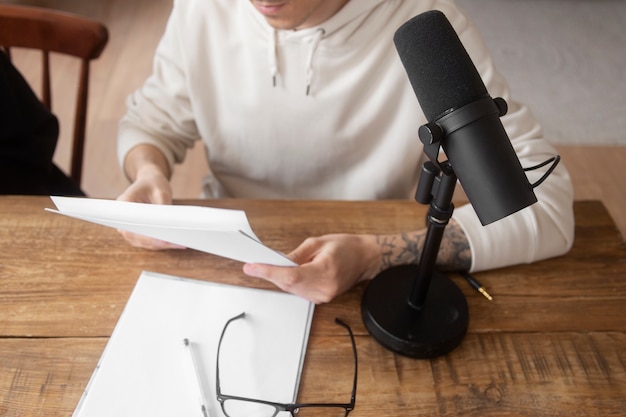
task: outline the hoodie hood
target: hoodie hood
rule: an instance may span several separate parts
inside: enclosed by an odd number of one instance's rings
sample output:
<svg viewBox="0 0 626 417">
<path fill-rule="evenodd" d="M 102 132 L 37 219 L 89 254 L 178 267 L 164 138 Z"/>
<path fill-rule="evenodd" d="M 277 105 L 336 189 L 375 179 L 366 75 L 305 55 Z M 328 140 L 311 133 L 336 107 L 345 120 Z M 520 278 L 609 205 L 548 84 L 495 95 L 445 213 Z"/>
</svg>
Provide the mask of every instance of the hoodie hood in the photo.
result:
<svg viewBox="0 0 626 417">
<path fill-rule="evenodd" d="M 297 43 L 308 45 L 308 50 L 302 64 L 302 69 L 305 73 L 306 86 L 303 86 L 303 91 L 306 95 L 310 95 L 315 73 L 315 60 L 318 49 L 325 48 L 348 48 L 351 41 L 368 42 L 363 36 L 375 36 L 376 31 L 370 31 L 366 32 L 359 29 L 363 20 L 375 9 L 390 0 L 350 0 L 342 9 L 329 19 L 317 26 L 300 30 L 277 30 L 270 26 L 265 19 L 255 8 L 252 3 L 248 2 L 250 10 L 258 24 L 268 33 L 268 63 L 271 76 L 271 82 L 274 87 L 278 85 L 281 73 L 279 64 L 281 51 L 284 45 L 291 43 Z M 386 22 L 381 21 L 381 26 Z M 357 34 L 359 39 L 354 39 Z"/>
</svg>

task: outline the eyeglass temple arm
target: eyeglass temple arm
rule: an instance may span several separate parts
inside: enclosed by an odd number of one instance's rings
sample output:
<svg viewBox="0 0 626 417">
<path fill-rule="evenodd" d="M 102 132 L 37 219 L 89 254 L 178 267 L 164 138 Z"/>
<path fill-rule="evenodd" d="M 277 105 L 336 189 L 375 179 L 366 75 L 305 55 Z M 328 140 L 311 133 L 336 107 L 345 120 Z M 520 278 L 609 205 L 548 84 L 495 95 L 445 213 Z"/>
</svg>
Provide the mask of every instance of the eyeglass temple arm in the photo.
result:
<svg viewBox="0 0 626 417">
<path fill-rule="evenodd" d="M 246 313 L 242 311 L 242 313 L 229 319 L 225 324 L 223 328 L 219 339 L 218 344 L 216 359 L 216 391 L 218 396 L 221 395 L 219 368 L 220 357 L 221 347 L 222 341 L 226 331 L 231 322 L 245 317 Z"/>
<path fill-rule="evenodd" d="M 335 317 L 335 322 L 340 325 L 347 329 L 351 340 L 354 359 L 354 372 L 353 387 L 351 395 L 351 404 L 353 409 L 355 403 L 357 386 L 358 372 L 358 358 L 354 336 L 352 330 L 349 325 L 340 319 Z"/>
</svg>

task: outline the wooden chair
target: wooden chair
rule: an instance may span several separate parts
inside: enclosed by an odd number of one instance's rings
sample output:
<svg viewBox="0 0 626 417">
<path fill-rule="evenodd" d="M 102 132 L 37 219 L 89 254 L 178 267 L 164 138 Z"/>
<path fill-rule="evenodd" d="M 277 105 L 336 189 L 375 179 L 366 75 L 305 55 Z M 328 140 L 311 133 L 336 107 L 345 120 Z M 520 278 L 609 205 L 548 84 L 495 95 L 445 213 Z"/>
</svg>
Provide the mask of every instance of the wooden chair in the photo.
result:
<svg viewBox="0 0 626 417">
<path fill-rule="evenodd" d="M 79 16 L 54 10 L 35 7 L 0 4 L 0 45 L 10 57 L 10 48 L 16 47 L 42 50 L 42 93 L 41 100 L 51 111 L 52 101 L 50 82 L 50 52 L 73 56 L 81 60 L 74 120 L 70 175 L 76 184 L 80 186 L 82 175 L 88 96 L 90 61 L 99 57 L 108 42 L 108 30 L 102 23 Z"/>
</svg>

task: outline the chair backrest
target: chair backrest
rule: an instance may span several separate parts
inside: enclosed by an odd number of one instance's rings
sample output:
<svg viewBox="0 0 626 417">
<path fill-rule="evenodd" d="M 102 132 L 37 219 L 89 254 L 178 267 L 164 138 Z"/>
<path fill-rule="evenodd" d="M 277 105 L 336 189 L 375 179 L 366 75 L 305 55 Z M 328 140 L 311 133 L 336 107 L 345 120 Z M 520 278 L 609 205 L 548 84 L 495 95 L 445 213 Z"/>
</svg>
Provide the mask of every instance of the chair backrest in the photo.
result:
<svg viewBox="0 0 626 417">
<path fill-rule="evenodd" d="M 10 55 L 10 47 L 16 47 L 42 50 L 42 95 L 41 100 L 50 110 L 52 105 L 50 82 L 50 64 L 49 53 L 53 52 L 73 56 L 81 60 L 74 123 L 70 176 L 79 186 L 81 181 L 86 127 L 88 95 L 90 61 L 99 57 L 108 42 L 108 30 L 102 23 L 76 15 L 55 10 L 35 7 L 0 4 L 0 46 Z"/>
</svg>

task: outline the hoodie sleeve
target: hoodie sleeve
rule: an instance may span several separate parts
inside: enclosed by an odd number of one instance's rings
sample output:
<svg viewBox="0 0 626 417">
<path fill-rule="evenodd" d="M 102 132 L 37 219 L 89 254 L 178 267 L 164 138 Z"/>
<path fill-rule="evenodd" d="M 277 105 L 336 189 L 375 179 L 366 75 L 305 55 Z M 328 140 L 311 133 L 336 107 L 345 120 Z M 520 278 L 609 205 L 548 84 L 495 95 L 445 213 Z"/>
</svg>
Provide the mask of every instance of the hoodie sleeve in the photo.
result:
<svg viewBox="0 0 626 417">
<path fill-rule="evenodd" d="M 572 247 L 574 235 L 573 189 L 567 169 L 562 160 L 546 181 L 534 189 L 538 202 L 518 212 L 488 226 L 483 227 L 470 204 L 466 205 L 455 210 L 454 217 L 466 233 L 472 252 L 472 271 L 479 271 L 523 263 L 529 263 L 564 254 Z M 507 101 L 509 108 L 508 113 L 501 119 L 523 168 L 534 166 L 556 155 L 556 150 L 543 136 L 542 130 L 534 116 L 526 106 L 511 99 L 509 89 L 503 78 L 496 70 L 485 45 L 473 24 L 457 12 L 448 15 L 484 81 L 488 91 L 492 97 L 502 97 Z M 530 183 L 534 183 L 545 173 L 549 166 L 527 173 Z"/>
<path fill-rule="evenodd" d="M 183 56 L 185 48 L 181 39 L 179 22 L 184 18 L 180 3 L 176 0 L 164 33 L 155 53 L 152 73 L 141 88 L 129 95 L 126 100 L 127 112 L 120 121 L 118 137 L 118 161 L 122 167 L 127 153 L 134 147 L 140 144 L 152 144 L 161 150 L 167 159 L 171 167 L 176 163 L 182 162 L 188 150 L 199 137 L 190 104 L 188 84 L 183 66 L 185 61 Z"/>
</svg>

